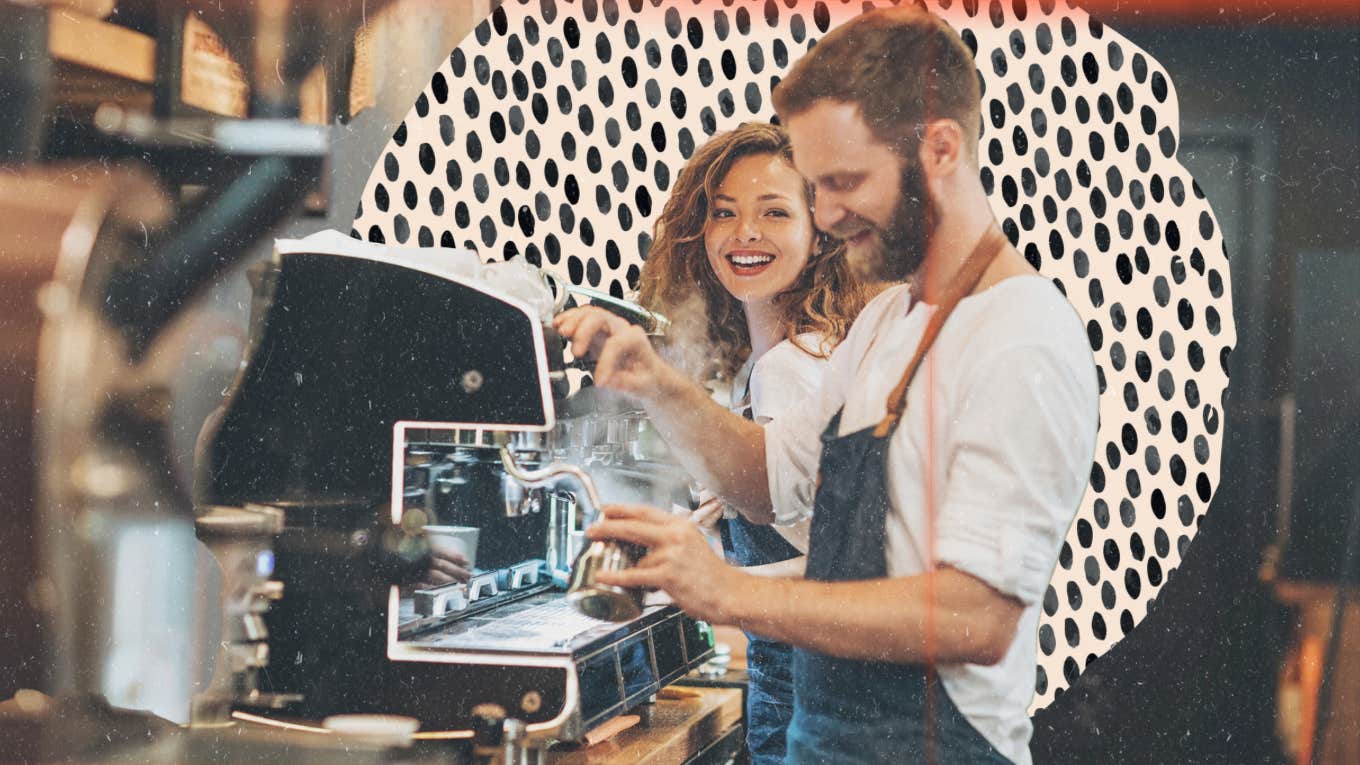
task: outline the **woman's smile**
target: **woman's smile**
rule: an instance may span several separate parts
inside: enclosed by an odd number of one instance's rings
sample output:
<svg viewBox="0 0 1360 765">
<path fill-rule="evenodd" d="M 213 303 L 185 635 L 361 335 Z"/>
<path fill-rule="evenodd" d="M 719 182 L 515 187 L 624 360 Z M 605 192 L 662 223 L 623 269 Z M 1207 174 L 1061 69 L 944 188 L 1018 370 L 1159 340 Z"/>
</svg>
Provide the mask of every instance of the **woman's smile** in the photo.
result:
<svg viewBox="0 0 1360 765">
<path fill-rule="evenodd" d="M 731 270 L 739 277 L 746 277 L 755 276 L 763 272 L 776 261 L 776 256 L 769 253 L 752 250 L 735 250 L 727 253 L 726 258 L 730 265 Z"/>
</svg>

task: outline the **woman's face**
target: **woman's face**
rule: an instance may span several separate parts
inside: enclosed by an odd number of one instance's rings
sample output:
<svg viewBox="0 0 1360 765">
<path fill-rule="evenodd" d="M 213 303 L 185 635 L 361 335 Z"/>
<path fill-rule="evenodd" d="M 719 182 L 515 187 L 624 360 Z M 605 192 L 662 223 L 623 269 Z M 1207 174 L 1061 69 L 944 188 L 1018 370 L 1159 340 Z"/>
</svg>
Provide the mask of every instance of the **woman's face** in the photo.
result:
<svg viewBox="0 0 1360 765">
<path fill-rule="evenodd" d="M 804 181 L 792 166 L 776 155 L 751 155 L 735 161 L 709 201 L 709 214 L 704 233 L 704 242 L 709 264 L 723 286 L 735 297 L 744 303 L 768 301 L 794 283 L 807 263 L 815 240 L 815 231 L 804 193 Z"/>
</svg>

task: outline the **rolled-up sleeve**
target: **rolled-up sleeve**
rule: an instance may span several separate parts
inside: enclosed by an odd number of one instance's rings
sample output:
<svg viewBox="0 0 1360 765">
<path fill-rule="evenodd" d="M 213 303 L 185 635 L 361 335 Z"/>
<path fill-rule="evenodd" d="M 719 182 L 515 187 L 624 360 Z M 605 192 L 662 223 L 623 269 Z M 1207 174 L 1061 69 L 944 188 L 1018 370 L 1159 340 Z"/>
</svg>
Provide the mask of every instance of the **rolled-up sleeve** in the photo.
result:
<svg viewBox="0 0 1360 765">
<path fill-rule="evenodd" d="M 945 495 L 941 497 L 936 533 L 936 561 L 976 576 L 998 591 L 1031 606 L 1042 598 L 1063 540 L 1087 485 L 1098 422 L 1098 395 L 1090 352 L 1057 346 L 1027 345 L 1002 349 L 979 362 L 956 404 L 956 417 L 949 427 L 945 450 Z"/>
<path fill-rule="evenodd" d="M 784 341 L 774 347 L 755 364 L 751 379 L 751 403 L 755 420 L 762 424 L 788 416 L 806 416 L 808 401 L 815 401 L 821 389 L 823 378 L 829 363 L 827 359 L 811 356 L 789 341 Z M 804 342 L 814 346 L 816 339 L 810 337 Z"/>
</svg>

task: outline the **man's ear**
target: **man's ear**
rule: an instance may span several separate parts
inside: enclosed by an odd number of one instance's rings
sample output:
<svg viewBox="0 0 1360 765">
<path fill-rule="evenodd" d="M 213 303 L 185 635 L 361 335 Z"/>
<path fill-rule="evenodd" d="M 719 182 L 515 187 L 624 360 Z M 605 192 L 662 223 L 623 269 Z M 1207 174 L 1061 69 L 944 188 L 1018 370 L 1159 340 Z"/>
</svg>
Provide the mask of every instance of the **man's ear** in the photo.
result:
<svg viewBox="0 0 1360 765">
<path fill-rule="evenodd" d="M 927 179 L 941 179 L 951 176 L 961 163 L 965 160 L 963 150 L 963 130 L 959 123 L 951 119 L 939 119 L 926 124 L 923 129 L 918 149 L 918 158 Z"/>
</svg>

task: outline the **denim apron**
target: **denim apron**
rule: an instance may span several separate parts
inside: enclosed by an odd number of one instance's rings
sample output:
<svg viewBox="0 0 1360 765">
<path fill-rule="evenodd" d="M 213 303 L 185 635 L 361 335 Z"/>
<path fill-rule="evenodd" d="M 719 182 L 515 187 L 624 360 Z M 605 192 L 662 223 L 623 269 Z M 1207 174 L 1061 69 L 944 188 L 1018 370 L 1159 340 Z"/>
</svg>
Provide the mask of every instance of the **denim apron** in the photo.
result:
<svg viewBox="0 0 1360 765">
<path fill-rule="evenodd" d="M 749 680 L 747 694 L 747 741 L 751 765 L 779 765 L 785 761 L 786 732 L 793 714 L 792 648 L 788 644 L 775 642 L 748 632 L 747 663 Z M 718 521 L 725 558 L 733 565 L 745 567 L 779 562 L 802 556 L 801 552 L 784 539 L 772 526 L 751 523 L 741 515 Z M 749 405 L 741 413 L 748 419 L 753 419 Z"/>
<path fill-rule="evenodd" d="M 747 740 L 751 765 L 778 765 L 784 762 L 786 732 L 793 715 L 794 690 L 792 670 L 793 650 L 788 644 L 772 641 L 747 631 L 747 662 L 749 681 L 747 696 Z M 732 564 L 744 567 L 779 562 L 802 555 L 770 526 L 754 524 L 738 516 L 719 522 L 725 555 Z"/>
<path fill-rule="evenodd" d="M 968 721 L 950 699 L 942 683 L 928 665 L 839 658 L 804 649 L 794 649 L 795 714 L 788 733 L 788 762 L 795 765 L 857 763 L 954 765 L 1009 762 Z M 905 405 L 907 385 L 956 302 L 976 288 L 981 276 L 1005 242 L 994 228 L 981 240 L 946 291 L 907 370 L 889 398 L 887 416 L 879 424 L 839 437 L 840 411 L 823 432 L 818 485 L 811 528 L 806 579 L 827 582 L 867 580 L 887 577 L 886 519 L 891 510 L 887 481 L 888 446 Z"/>
</svg>

